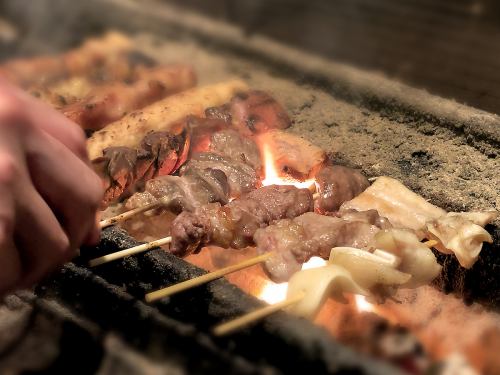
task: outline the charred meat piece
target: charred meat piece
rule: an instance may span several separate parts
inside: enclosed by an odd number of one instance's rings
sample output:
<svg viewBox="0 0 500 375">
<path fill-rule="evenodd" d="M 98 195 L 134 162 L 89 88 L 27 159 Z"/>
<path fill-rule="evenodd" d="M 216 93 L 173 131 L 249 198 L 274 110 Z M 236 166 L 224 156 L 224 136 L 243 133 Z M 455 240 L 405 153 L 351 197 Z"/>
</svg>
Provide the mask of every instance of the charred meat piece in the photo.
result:
<svg viewBox="0 0 500 375">
<path fill-rule="evenodd" d="M 321 213 L 337 211 L 343 203 L 352 199 L 360 194 L 370 186 L 369 181 L 357 170 L 342 166 L 335 165 L 323 167 L 316 176 L 317 189 L 320 197 L 315 202 L 316 210 Z"/>
<path fill-rule="evenodd" d="M 193 116 L 189 116 L 180 122 L 179 127 L 189 127 L 191 134 L 191 138 L 189 154 L 191 156 L 201 152 L 205 152 L 210 150 L 213 135 L 229 128 L 230 124 L 227 123 L 218 119 L 204 118 Z"/>
<path fill-rule="evenodd" d="M 7 62 L 0 67 L 0 75 L 4 76 L 12 82 L 23 87 L 28 87 L 39 84 L 46 84 L 55 82 L 69 77 L 86 75 L 90 74 L 97 69 L 106 66 L 114 66 L 115 63 L 123 64 L 124 59 L 123 55 L 132 50 L 132 42 L 125 36 L 115 32 L 110 32 L 102 37 L 88 40 L 79 47 L 58 56 L 46 56 L 34 58 L 18 59 Z M 118 69 L 109 69 L 109 71 L 115 71 Z"/>
<path fill-rule="evenodd" d="M 250 166 L 257 172 L 261 172 L 262 166 L 260 152 L 257 146 L 253 140 L 240 134 L 236 131 L 231 129 L 226 129 L 212 134 L 211 141 L 209 148 L 211 152 L 226 156 L 239 162 L 242 162 Z"/>
<path fill-rule="evenodd" d="M 118 120 L 126 114 L 167 96 L 194 86 L 196 82 L 194 71 L 188 66 L 179 65 L 159 67 L 149 70 L 142 70 L 137 74 L 136 81 L 132 83 L 123 82 L 114 82 L 94 88 L 86 96 L 72 104 L 63 107 L 61 111 L 65 116 L 77 123 L 84 129 L 97 130 L 114 121 Z"/>
<path fill-rule="evenodd" d="M 273 251 L 273 256 L 267 260 L 264 267 L 271 279 L 277 282 L 287 281 L 293 274 L 301 269 L 303 264 L 313 256 L 318 256 L 328 259 L 331 248 L 342 246 L 360 248 L 366 248 L 373 240 L 375 234 L 381 229 L 387 229 L 390 225 L 387 220 L 380 218 L 375 210 L 363 212 L 350 212 L 344 217 L 325 216 L 310 212 L 292 219 L 281 220 L 265 228 L 259 229 L 255 232 L 254 239 L 258 253 L 264 253 Z"/>
<path fill-rule="evenodd" d="M 174 135 L 169 132 L 153 132 L 146 135 L 141 143 L 140 147 L 137 151 L 138 159 L 137 169 L 141 179 L 148 180 L 156 176 L 167 175 L 178 169 L 186 160 L 188 149 L 187 145 L 188 141 L 187 130 L 184 130 L 180 135 Z"/>
<path fill-rule="evenodd" d="M 205 139 L 205 132 L 207 128 L 218 129 L 219 120 L 193 118 L 188 120 L 188 124 L 195 122 L 195 127 L 191 129 L 191 139 L 200 140 L 199 131 L 203 134 L 203 149 L 211 152 L 199 153 L 182 168 L 180 176 L 163 176 L 152 179 L 146 183 L 144 192 L 136 193 L 129 198 L 126 205 L 128 210 L 162 200 L 164 207 L 174 212 L 191 211 L 205 204 L 217 202 L 224 205 L 232 198 L 253 189 L 257 183 L 255 169 L 261 169 L 259 150 L 252 140 L 231 129 L 225 129 L 214 132 L 209 139 Z M 210 124 L 202 125 L 198 124 L 209 120 Z"/>
<path fill-rule="evenodd" d="M 257 189 L 239 199 L 234 200 L 225 206 L 215 203 L 205 205 L 192 212 L 183 212 L 173 221 L 171 231 L 172 240 L 171 251 L 177 255 L 184 256 L 197 250 L 202 246 L 209 244 L 225 247 L 241 248 L 252 244 L 254 233 L 260 228 L 265 227 L 276 220 L 285 219 L 291 219 L 313 209 L 313 200 L 311 192 L 307 189 L 299 189 L 292 186 L 282 186 L 272 185 Z"/>
<path fill-rule="evenodd" d="M 271 129 L 286 129 L 292 124 L 284 108 L 274 99 L 268 94 L 262 91 L 253 90 L 246 93 L 242 93 L 235 95 L 229 103 L 219 107 L 209 108 L 205 111 L 206 117 L 219 119 L 227 122 L 231 121 L 233 125 L 243 134 L 249 135 L 266 132 Z"/>
<path fill-rule="evenodd" d="M 176 134 L 180 131 L 179 127 L 188 116 L 202 116 L 206 108 L 220 105 L 227 102 L 238 92 L 247 90 L 246 84 L 240 81 L 230 81 L 208 86 L 195 88 L 172 95 L 128 114 L 119 120 L 114 122 L 103 129 L 94 132 L 87 142 L 87 149 L 90 160 L 100 157 L 103 149 L 114 146 L 124 146 L 134 148 L 138 146 L 146 134 L 157 131 L 169 131 Z"/>
<path fill-rule="evenodd" d="M 226 176 L 222 171 L 215 169 L 207 169 L 199 170 L 195 168 L 188 168 L 185 172 L 183 176 L 161 176 L 150 180 L 146 182 L 145 191 L 133 194 L 127 201 L 126 208 L 131 209 L 144 206 L 155 202 L 161 199 L 165 203 L 165 207 L 173 212 L 192 211 L 201 206 L 209 203 L 218 202 L 224 205 L 228 203 L 229 199 L 229 187 Z"/>
<path fill-rule="evenodd" d="M 104 183 L 105 193 L 103 200 L 104 207 L 111 202 L 128 194 L 138 185 L 153 177 L 163 174 L 169 174 L 176 170 L 182 163 L 185 159 L 186 153 L 187 131 L 178 135 L 174 135 L 167 132 L 155 132 L 147 135 L 141 144 L 139 149 L 133 149 L 126 147 L 111 147 L 104 150 L 103 156 L 93 161 L 94 170 L 102 177 Z"/>
<path fill-rule="evenodd" d="M 195 168 L 200 170 L 207 169 L 218 169 L 225 173 L 227 177 L 230 189 L 230 193 L 232 197 L 238 197 L 255 189 L 259 183 L 259 179 L 257 173 L 251 166 L 240 160 L 236 160 L 224 155 L 217 154 L 212 152 L 205 152 L 194 155 L 190 161 L 179 171 L 182 176 L 187 168 Z"/>
</svg>

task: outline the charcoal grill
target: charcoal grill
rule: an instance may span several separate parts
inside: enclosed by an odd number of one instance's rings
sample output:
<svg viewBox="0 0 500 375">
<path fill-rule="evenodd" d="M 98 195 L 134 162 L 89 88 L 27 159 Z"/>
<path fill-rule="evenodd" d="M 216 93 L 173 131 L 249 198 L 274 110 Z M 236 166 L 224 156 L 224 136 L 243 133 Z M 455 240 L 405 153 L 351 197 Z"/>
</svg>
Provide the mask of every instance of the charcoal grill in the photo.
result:
<svg viewBox="0 0 500 375">
<path fill-rule="evenodd" d="M 255 87 L 268 90 L 286 106 L 294 121 L 291 131 L 308 139 L 328 151 L 335 162 L 362 169 L 367 176 L 389 175 L 404 181 L 407 186 L 445 209 L 457 211 L 498 206 L 500 117 L 389 80 L 380 74 L 364 71 L 285 46 L 259 35 L 247 37 L 238 27 L 155 1 L 138 2 L 130 0 L 93 0 L 77 3 L 63 0 L 5 1 L 1 3 L 6 20 L 17 27 L 18 39 L 3 45 L 2 56 L 37 54 L 65 49 L 94 34 L 113 28 L 132 34 L 141 50 L 163 62 L 186 61 L 193 63 L 203 84 L 238 75 Z M 159 249 L 90 270 L 84 264 L 92 257 L 135 245 L 135 241 L 124 230 L 106 229 L 99 247 L 82 250 L 82 256 L 36 288 L 34 292 L 21 292 L 7 298 L 0 312 L 15 330 L 0 341 L 0 354 L 5 367 L 47 372 L 156 373 L 294 373 L 311 371 L 317 373 L 378 374 L 399 373 L 396 369 L 358 354 L 338 343 L 324 331 L 308 322 L 281 313 L 228 338 L 215 339 L 208 331 L 214 324 L 255 308 L 260 303 L 223 279 L 152 305 L 143 303 L 144 293 L 197 275 L 203 271 Z M 486 245 L 478 262 L 469 271 L 461 268 L 453 257 L 436 253 L 444 269 L 434 287 L 446 293 L 453 292 L 469 303 L 479 303 L 496 311 L 500 306 L 500 279 L 495 273 L 500 265 L 499 245 L 500 231 L 498 221 L 488 228 L 494 239 L 494 245 Z"/>
</svg>

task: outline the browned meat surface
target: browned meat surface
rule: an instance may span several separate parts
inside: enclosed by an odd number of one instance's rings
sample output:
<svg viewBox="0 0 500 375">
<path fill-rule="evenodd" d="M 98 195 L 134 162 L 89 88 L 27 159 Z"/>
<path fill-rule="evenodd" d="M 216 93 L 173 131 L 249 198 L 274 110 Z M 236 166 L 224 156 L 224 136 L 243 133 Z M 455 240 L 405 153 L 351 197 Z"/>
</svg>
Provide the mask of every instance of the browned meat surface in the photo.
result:
<svg viewBox="0 0 500 375">
<path fill-rule="evenodd" d="M 380 229 L 389 227 L 388 221 L 380 217 L 375 210 L 361 212 L 350 212 L 344 217 L 325 216 L 309 212 L 295 218 L 281 220 L 265 228 L 259 229 L 255 232 L 254 239 L 258 253 L 273 252 L 273 256 L 266 261 L 265 270 L 272 279 L 277 282 L 283 282 L 288 280 L 292 274 L 300 270 L 303 264 L 313 256 L 318 256 L 328 259 L 331 248 L 342 246 L 361 248 L 368 247 L 374 236 Z"/>
<path fill-rule="evenodd" d="M 205 169 L 201 170 L 194 168 L 188 168 L 182 176 L 161 176 L 147 181 L 144 192 L 135 193 L 127 201 L 126 208 L 131 209 L 144 206 L 155 202 L 161 199 L 166 203 L 164 207 L 174 212 L 192 211 L 201 206 L 209 203 L 218 202 L 224 205 L 228 203 L 229 197 L 229 187 L 226 175 L 221 171 L 217 169 Z"/>
<path fill-rule="evenodd" d="M 133 64 L 143 64 L 145 59 L 136 59 L 137 54 L 132 54 L 128 60 L 128 54 L 132 52 L 132 44 L 128 38 L 116 32 L 110 32 L 100 38 L 90 39 L 79 47 L 58 56 L 47 56 L 12 60 L 7 62 L 0 67 L 0 74 L 12 82 L 26 88 L 35 85 L 44 85 L 75 76 L 84 76 L 106 77 L 121 74 Z"/>
<path fill-rule="evenodd" d="M 204 152 L 193 156 L 191 160 L 187 163 L 185 167 L 181 168 L 180 175 L 184 174 L 185 169 L 190 168 L 195 168 L 200 170 L 207 169 L 218 169 L 226 175 L 229 183 L 230 193 L 232 197 L 238 197 L 255 189 L 259 183 L 259 179 L 256 171 L 244 161 L 231 158 L 227 156 L 210 152 Z"/>
<path fill-rule="evenodd" d="M 190 152 L 190 156 L 202 152 L 209 151 L 211 144 L 213 135 L 221 131 L 228 129 L 231 125 L 231 124 L 218 119 L 204 118 L 192 116 L 188 116 L 180 125 L 182 127 L 188 127 L 191 133 Z"/>
<path fill-rule="evenodd" d="M 254 234 L 259 228 L 263 228 L 276 220 L 293 218 L 313 209 L 313 200 L 311 192 L 307 189 L 299 189 L 292 186 L 283 186 L 271 185 L 255 190 L 244 196 L 231 202 L 225 206 L 215 203 L 205 205 L 192 212 L 183 212 L 173 221 L 171 231 L 172 240 L 171 251 L 177 255 L 184 256 L 196 250 L 202 246 L 209 244 L 225 247 L 241 248 L 252 244 Z"/>
<path fill-rule="evenodd" d="M 174 65 L 144 70 L 140 69 L 132 83 L 121 81 L 95 87 L 82 99 L 61 108 L 62 113 L 85 129 L 96 130 L 101 128 L 110 123 L 119 119 L 129 112 L 143 107 L 155 101 L 167 96 L 192 87 L 196 84 L 196 77 L 191 67 L 183 65 Z"/>
<path fill-rule="evenodd" d="M 195 154 L 195 158 L 191 160 L 181 169 L 180 176 L 161 176 L 148 181 L 143 192 L 136 193 L 129 198 L 126 204 L 127 210 L 153 203 L 161 199 L 164 207 L 174 212 L 191 211 L 205 204 L 217 202 L 224 205 L 232 198 L 245 192 L 253 190 L 257 182 L 255 169 L 261 167 L 260 156 L 256 145 L 252 140 L 231 129 L 225 129 L 214 132 L 208 140 L 204 134 L 207 129 L 219 129 L 219 120 L 192 118 L 188 120 L 188 124 L 196 124 L 191 129 L 192 138 L 197 142 L 202 141 L 203 147 L 206 152 Z M 198 144 L 198 150 L 202 146 Z"/>
<path fill-rule="evenodd" d="M 316 176 L 317 189 L 320 197 L 315 201 L 315 207 L 318 212 L 323 213 L 337 211 L 343 203 L 352 199 L 361 193 L 370 186 L 369 181 L 357 170 L 342 166 L 324 166 Z"/>
<path fill-rule="evenodd" d="M 131 192 L 136 186 L 156 176 L 169 174 L 176 170 L 185 161 L 187 134 L 186 132 L 176 135 L 166 132 L 155 132 L 147 135 L 143 140 L 139 149 L 134 149 L 123 147 L 112 147 L 105 150 L 102 157 L 93 161 L 94 168 L 98 174 L 102 177 L 105 190 L 103 201 L 104 206 L 117 199 Z"/>
<path fill-rule="evenodd" d="M 251 166 L 259 175 L 262 169 L 262 164 L 259 150 L 255 142 L 251 139 L 242 135 L 233 129 L 228 129 L 226 130 L 222 130 L 213 134 L 211 138 L 210 151 L 244 163 Z"/>
<path fill-rule="evenodd" d="M 262 91 L 250 91 L 250 92 L 237 95 L 229 103 L 219 107 L 206 109 L 206 116 L 209 118 L 216 118 L 227 122 L 231 121 L 233 125 L 243 134 L 249 135 L 266 132 L 271 129 L 286 129 L 292 124 L 286 112 L 282 106 L 268 94 Z"/>
</svg>

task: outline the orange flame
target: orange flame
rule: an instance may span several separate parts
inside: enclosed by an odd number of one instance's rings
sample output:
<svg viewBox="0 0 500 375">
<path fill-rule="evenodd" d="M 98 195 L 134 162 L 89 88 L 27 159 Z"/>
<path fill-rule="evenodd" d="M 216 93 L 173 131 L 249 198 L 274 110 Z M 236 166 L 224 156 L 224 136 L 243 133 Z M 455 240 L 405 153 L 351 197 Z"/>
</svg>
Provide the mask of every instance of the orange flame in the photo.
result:
<svg viewBox="0 0 500 375">
<path fill-rule="evenodd" d="M 283 301 L 286 297 L 288 287 L 288 283 L 279 283 L 279 284 L 269 281 L 264 285 L 261 291 L 256 297 L 270 304 L 272 304 Z M 303 264 L 302 270 L 320 267 L 325 265 L 326 261 L 319 257 L 312 257 L 309 261 Z"/>
<path fill-rule="evenodd" d="M 262 186 L 277 185 L 292 185 L 298 188 L 306 188 L 311 189 L 315 188 L 315 179 L 309 179 L 304 181 L 300 181 L 293 178 L 289 176 L 281 176 L 278 172 L 272 151 L 268 144 L 261 144 L 261 150 L 262 158 L 264 163 L 265 171 L 265 177 L 262 181 Z"/>
</svg>

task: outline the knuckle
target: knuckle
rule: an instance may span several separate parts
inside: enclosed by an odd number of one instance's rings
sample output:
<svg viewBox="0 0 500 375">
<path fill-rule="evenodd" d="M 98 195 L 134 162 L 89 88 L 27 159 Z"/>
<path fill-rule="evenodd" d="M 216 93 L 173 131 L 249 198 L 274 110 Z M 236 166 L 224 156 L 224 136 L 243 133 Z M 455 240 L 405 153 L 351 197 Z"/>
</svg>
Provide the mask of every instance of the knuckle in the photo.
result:
<svg viewBox="0 0 500 375">
<path fill-rule="evenodd" d="M 61 233 L 61 234 L 57 236 L 54 240 L 54 250 L 57 255 L 55 262 L 57 263 L 65 259 L 66 254 L 70 251 L 70 245 L 71 247 L 70 241 L 67 235 L 62 232 Z"/>
<path fill-rule="evenodd" d="M 20 168 L 18 163 L 14 157 L 10 153 L 4 152 L 0 152 L 0 184 L 5 185 L 10 185 L 16 181 L 20 174 Z"/>
<path fill-rule="evenodd" d="M 16 96 L 0 91 L 0 118 L 3 120 L 14 120 L 19 119 L 24 117 L 24 110 L 22 102 Z"/>
</svg>

